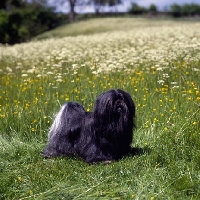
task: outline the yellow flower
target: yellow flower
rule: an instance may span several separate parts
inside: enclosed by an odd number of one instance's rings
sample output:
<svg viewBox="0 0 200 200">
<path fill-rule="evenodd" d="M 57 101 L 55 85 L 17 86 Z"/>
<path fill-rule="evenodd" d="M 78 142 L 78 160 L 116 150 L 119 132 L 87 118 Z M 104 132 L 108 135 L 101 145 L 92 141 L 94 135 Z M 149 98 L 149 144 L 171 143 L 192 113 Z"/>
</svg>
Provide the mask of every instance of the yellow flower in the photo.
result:
<svg viewBox="0 0 200 200">
<path fill-rule="evenodd" d="M 25 88 L 22 88 L 22 92 L 23 92 L 28 88 L 23 87 Z"/>
<path fill-rule="evenodd" d="M 154 121 L 156 122 L 160 121 L 156 118 L 154 118 Z"/>
<path fill-rule="evenodd" d="M 26 103 L 25 107 L 26 106 L 27 109 L 30 105 L 29 103 Z"/>
</svg>

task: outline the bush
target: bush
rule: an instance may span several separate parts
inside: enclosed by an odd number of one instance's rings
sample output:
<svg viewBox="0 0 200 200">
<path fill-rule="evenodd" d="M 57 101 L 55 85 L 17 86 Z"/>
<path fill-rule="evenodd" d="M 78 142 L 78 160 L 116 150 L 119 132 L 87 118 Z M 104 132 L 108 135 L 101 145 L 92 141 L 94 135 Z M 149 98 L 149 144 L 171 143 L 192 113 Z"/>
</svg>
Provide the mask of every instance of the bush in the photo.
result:
<svg viewBox="0 0 200 200">
<path fill-rule="evenodd" d="M 8 24 L 9 20 L 8 19 L 8 15 L 4 14 L 6 13 L 0 10 L 0 42 L 5 43 L 7 43 L 9 40 L 9 36 L 7 32 L 6 31 Z"/>
<path fill-rule="evenodd" d="M 149 12 L 154 13 L 156 13 L 157 12 L 157 8 L 155 4 L 151 4 L 149 8 Z"/>
<path fill-rule="evenodd" d="M 172 4 L 171 7 L 171 12 L 174 17 L 189 16 L 200 15 L 200 6 L 196 4 L 192 3 L 193 4 L 185 4 L 181 6 L 177 4 Z"/>
<path fill-rule="evenodd" d="M 182 15 L 185 16 L 190 16 L 199 15 L 200 13 L 200 6 L 196 4 L 184 4 L 181 9 Z"/>
<path fill-rule="evenodd" d="M 132 3 L 132 5 L 129 11 L 130 14 L 139 15 L 139 14 L 143 14 L 147 12 L 145 8 L 140 6 L 136 3 Z"/>
<path fill-rule="evenodd" d="M 60 16 L 55 13 L 54 13 L 52 8 L 47 8 L 37 4 L 38 5 L 29 4 L 28 5 L 20 9 L 15 9 L 9 12 L 5 12 L 2 10 L 0 10 L 0 43 L 4 43 L 13 44 L 27 41 L 38 34 L 51 29 L 54 28 L 60 24 Z"/>
<path fill-rule="evenodd" d="M 171 4 L 171 12 L 174 17 L 181 17 L 181 6 L 177 4 L 173 4 L 172 6 Z"/>
</svg>

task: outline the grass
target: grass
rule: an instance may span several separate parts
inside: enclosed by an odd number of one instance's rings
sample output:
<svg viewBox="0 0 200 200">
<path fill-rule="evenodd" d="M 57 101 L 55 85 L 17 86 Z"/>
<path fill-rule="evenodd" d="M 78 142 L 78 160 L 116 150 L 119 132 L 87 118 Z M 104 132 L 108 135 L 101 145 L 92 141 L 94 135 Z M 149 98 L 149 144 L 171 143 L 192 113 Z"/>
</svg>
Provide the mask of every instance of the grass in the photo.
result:
<svg viewBox="0 0 200 200">
<path fill-rule="evenodd" d="M 143 27 L 148 27 L 171 26 L 174 22 L 174 24 L 181 23 L 177 21 L 167 20 L 151 19 L 151 20 L 140 18 L 124 17 L 126 18 L 97 18 L 81 21 L 71 24 L 63 25 L 50 31 L 45 32 L 35 37 L 37 38 L 34 39 L 42 40 L 40 39 L 55 38 L 60 38 L 68 36 L 89 35 L 95 34 L 97 33 L 110 32 L 118 30 L 118 31 L 122 30 L 130 30 L 137 29 Z M 190 23 L 194 23 L 192 22 L 187 22 Z"/>
<path fill-rule="evenodd" d="M 118 19 L 107 19 L 106 25 L 113 24 L 103 32 L 82 36 L 49 39 L 11 46 L 0 46 L 0 53 L 0 190 L 0 199 L 98 199 L 200 199 L 200 138 L 199 109 L 200 103 L 200 68 L 199 55 L 200 40 L 199 23 L 160 21 L 151 21 L 130 19 Z M 47 134 L 54 115 L 62 104 L 67 101 L 79 101 L 88 111 L 92 111 L 96 97 L 101 93 L 112 88 L 120 88 L 129 92 L 137 105 L 137 129 L 134 133 L 133 147 L 139 150 L 135 156 L 128 156 L 119 161 L 106 165 L 102 164 L 88 165 L 78 158 L 67 158 L 43 159 L 40 155 L 40 151 L 45 147 L 47 140 Z M 127 28 L 124 32 L 119 26 L 119 20 L 123 21 Z M 72 25 L 77 32 L 82 33 L 84 27 Z M 97 19 L 92 22 L 104 24 L 104 19 Z M 87 26 L 93 29 L 90 21 Z M 163 25 L 158 27 L 158 23 Z M 87 24 L 87 21 L 81 23 Z"/>
</svg>

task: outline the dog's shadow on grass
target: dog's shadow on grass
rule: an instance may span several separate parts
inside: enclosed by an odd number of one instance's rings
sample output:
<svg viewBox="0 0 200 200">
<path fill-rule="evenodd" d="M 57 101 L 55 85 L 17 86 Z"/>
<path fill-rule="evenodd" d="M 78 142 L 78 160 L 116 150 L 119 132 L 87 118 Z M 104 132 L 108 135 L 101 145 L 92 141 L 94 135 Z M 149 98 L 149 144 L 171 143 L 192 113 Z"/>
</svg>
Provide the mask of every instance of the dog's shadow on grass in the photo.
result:
<svg viewBox="0 0 200 200">
<path fill-rule="evenodd" d="M 132 147 L 130 151 L 129 156 L 138 156 L 146 154 L 150 154 L 151 150 L 150 148 L 146 147 L 142 148 L 138 147 Z"/>
</svg>

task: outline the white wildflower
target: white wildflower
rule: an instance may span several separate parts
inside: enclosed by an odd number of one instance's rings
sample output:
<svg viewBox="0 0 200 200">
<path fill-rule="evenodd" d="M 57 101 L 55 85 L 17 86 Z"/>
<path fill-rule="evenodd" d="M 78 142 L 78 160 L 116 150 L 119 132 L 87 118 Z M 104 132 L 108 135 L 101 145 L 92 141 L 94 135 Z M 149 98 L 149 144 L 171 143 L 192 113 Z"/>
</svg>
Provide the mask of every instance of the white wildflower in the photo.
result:
<svg viewBox="0 0 200 200">
<path fill-rule="evenodd" d="M 162 85 L 164 84 L 164 80 L 158 80 L 157 82 Z"/>
<path fill-rule="evenodd" d="M 10 67 L 6 67 L 6 70 L 11 73 L 12 73 L 12 69 Z"/>
</svg>

